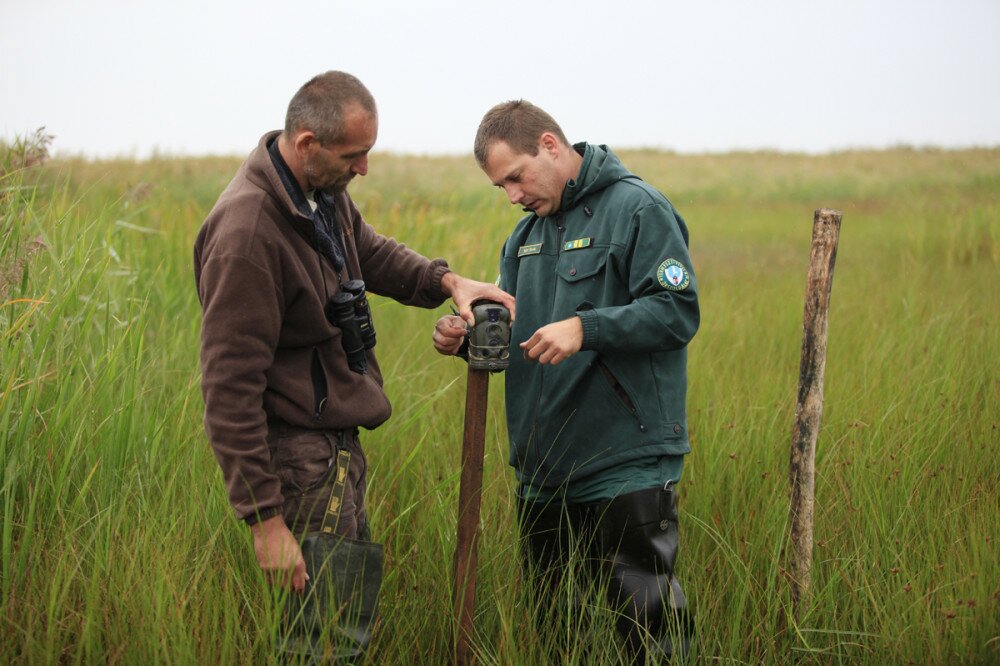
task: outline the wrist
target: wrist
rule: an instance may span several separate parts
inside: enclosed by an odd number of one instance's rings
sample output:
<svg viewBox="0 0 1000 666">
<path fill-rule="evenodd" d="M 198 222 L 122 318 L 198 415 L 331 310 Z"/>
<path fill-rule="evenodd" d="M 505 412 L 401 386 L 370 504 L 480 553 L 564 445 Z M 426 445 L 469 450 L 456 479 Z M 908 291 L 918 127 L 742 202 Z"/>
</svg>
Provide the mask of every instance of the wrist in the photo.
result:
<svg viewBox="0 0 1000 666">
<path fill-rule="evenodd" d="M 440 280 L 441 291 L 447 296 L 453 296 L 458 277 L 453 271 L 449 270 L 443 274 Z"/>
<path fill-rule="evenodd" d="M 262 537 L 284 528 L 286 529 L 282 513 L 279 507 L 275 507 L 270 510 L 265 509 L 245 519 L 249 527 L 252 534 L 256 537 Z"/>
</svg>

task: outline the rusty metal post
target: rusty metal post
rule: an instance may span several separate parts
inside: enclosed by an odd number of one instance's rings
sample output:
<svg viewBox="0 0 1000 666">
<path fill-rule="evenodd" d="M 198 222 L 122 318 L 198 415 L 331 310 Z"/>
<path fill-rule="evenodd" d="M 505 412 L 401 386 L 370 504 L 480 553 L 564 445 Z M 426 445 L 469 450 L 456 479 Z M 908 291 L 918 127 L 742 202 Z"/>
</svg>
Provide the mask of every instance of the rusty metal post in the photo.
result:
<svg viewBox="0 0 1000 666">
<path fill-rule="evenodd" d="M 815 210 L 805 298 L 803 333 L 797 403 L 792 437 L 790 463 L 790 519 L 791 555 L 789 565 L 794 617 L 799 620 L 808 603 L 813 545 L 813 522 L 815 498 L 815 450 L 823 408 L 823 385 L 827 345 L 828 313 L 842 214 L 832 209 Z"/>
<path fill-rule="evenodd" d="M 484 458 L 485 427 L 488 396 L 489 371 L 470 367 L 468 371 L 465 423 L 463 441 L 456 550 L 454 561 L 454 580 L 453 601 L 458 627 L 455 649 L 455 662 L 461 666 L 471 663 L 470 642 L 473 634 L 478 548 L 478 531 L 480 515 Z"/>
</svg>

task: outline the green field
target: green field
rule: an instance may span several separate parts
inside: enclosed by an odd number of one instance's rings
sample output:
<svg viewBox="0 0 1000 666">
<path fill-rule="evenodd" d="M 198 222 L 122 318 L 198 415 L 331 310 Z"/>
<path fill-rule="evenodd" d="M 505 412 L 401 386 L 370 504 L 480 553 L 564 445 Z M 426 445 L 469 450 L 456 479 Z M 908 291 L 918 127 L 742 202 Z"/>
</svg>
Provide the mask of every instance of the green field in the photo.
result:
<svg viewBox="0 0 1000 666">
<path fill-rule="evenodd" d="M 762 153 L 687 155 L 645 151 L 621 152 L 624 164 L 666 193 L 688 222 L 702 305 L 702 327 L 690 347 L 689 424 L 693 443 L 682 481 L 680 577 L 696 612 L 699 663 L 1000 663 L 1000 149 L 948 151 L 902 149 L 811 156 Z M 256 567 L 247 529 L 233 519 L 203 428 L 198 363 L 199 310 L 192 278 L 191 248 L 198 227 L 241 160 L 215 158 L 96 162 L 65 159 L 17 170 L 8 146 L 0 154 L 0 663 L 267 663 L 277 611 Z M 363 435 L 370 464 L 369 499 L 375 537 L 386 544 L 388 565 L 372 662 L 446 664 L 453 636 L 450 597 L 465 375 L 462 362 L 436 355 L 429 342 L 433 323 L 443 312 L 412 309 L 375 297 L 378 351 L 395 414 L 385 426 Z M 519 214 L 482 176 L 471 157 L 411 157 L 375 154 L 369 176 L 352 186 L 353 196 L 373 226 L 429 256 L 444 256 L 463 275 L 493 281 L 498 248 Z M 800 624 L 790 623 L 787 567 L 788 461 L 802 330 L 803 297 L 813 212 L 823 206 L 844 212 L 830 311 L 825 410 L 819 443 L 812 605 Z M 501 380 L 493 378 L 488 430 L 475 649 L 483 663 L 541 664 L 554 639 L 535 632 L 515 550 L 511 470 L 507 467 Z M 600 620 L 572 642 L 565 663 L 609 663 L 617 648 Z"/>
</svg>

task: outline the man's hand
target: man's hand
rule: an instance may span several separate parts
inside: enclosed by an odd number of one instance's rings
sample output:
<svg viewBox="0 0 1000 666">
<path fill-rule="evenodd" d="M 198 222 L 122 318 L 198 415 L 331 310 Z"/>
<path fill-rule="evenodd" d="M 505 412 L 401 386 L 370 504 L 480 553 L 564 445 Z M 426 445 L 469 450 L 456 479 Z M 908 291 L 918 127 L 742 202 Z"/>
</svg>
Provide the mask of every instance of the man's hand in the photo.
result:
<svg viewBox="0 0 1000 666">
<path fill-rule="evenodd" d="M 471 307 L 473 302 L 483 299 L 499 302 L 510 311 L 512 323 L 515 318 L 515 298 L 492 284 L 467 279 L 453 272 L 448 272 L 442 277 L 441 284 L 442 290 L 450 296 L 458 308 L 460 317 L 466 321 L 471 327 L 475 323 Z"/>
<path fill-rule="evenodd" d="M 304 591 L 305 583 L 308 579 L 305 568 L 305 563 L 298 542 L 286 526 L 282 516 L 278 515 L 255 524 L 250 527 L 254 540 L 254 549 L 258 562 L 268 581 L 284 586 L 288 585 L 290 579 L 293 590 L 300 594 Z"/>
<path fill-rule="evenodd" d="M 433 334 L 433 342 L 436 349 L 439 353 L 447 355 L 455 355 L 463 343 L 467 331 L 465 323 L 461 317 L 454 315 L 447 315 L 442 317 L 437 321 Z"/>
<path fill-rule="evenodd" d="M 574 316 L 568 319 L 550 324 L 538 329 L 530 338 L 520 344 L 526 359 L 535 360 L 539 363 L 544 364 L 550 363 L 554 365 L 564 360 L 580 350 L 583 342 L 583 332 L 582 323 L 579 317 Z"/>
</svg>

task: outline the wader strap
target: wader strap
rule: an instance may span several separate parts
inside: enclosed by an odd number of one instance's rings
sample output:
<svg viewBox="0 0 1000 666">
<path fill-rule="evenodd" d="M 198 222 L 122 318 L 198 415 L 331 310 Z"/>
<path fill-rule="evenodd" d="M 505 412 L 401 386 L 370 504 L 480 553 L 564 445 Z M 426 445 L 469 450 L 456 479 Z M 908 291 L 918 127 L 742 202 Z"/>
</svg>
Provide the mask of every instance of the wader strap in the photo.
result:
<svg viewBox="0 0 1000 666">
<path fill-rule="evenodd" d="M 329 534 L 335 533 L 339 520 L 348 476 L 351 454 L 346 448 L 338 448 L 337 456 L 336 473 L 329 502 L 321 526 L 322 532 Z"/>
</svg>

